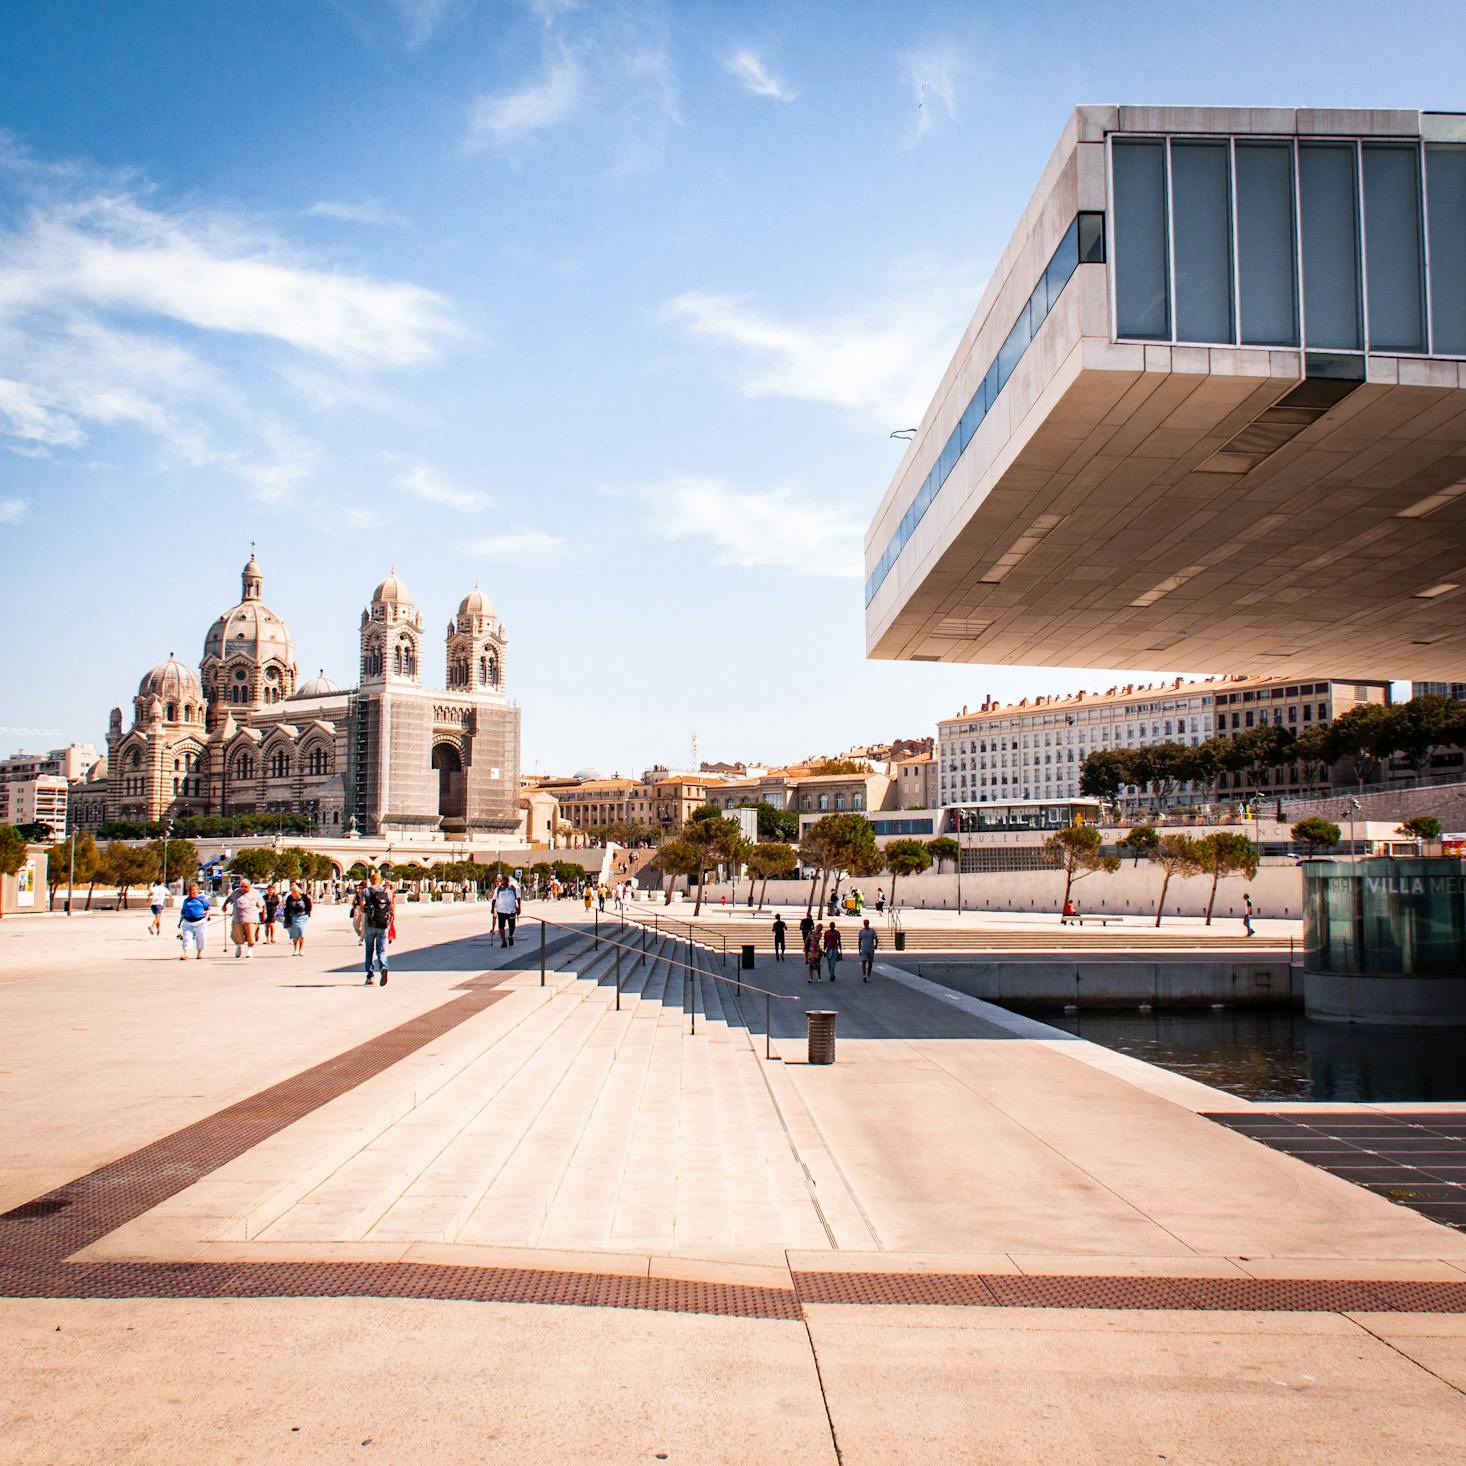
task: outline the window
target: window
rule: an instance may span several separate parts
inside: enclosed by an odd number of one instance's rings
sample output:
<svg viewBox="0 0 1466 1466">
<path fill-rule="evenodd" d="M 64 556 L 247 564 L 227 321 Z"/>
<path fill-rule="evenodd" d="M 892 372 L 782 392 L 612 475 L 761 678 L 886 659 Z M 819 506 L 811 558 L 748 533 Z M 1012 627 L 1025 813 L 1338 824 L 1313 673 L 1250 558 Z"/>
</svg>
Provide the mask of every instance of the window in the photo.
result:
<svg viewBox="0 0 1466 1466">
<path fill-rule="evenodd" d="M 1433 323 L 1433 350 L 1438 353 L 1466 355 L 1466 145 L 1434 145 L 1426 147 L 1429 221 L 1428 227 Z"/>
<path fill-rule="evenodd" d="M 1353 350 L 1362 348 L 1356 154 L 1353 143 L 1300 146 L 1299 169 L 1306 337 L 1309 346 Z"/>
<path fill-rule="evenodd" d="M 276 779 L 290 777 L 290 761 L 288 752 L 283 749 L 277 749 L 272 754 L 269 761 L 269 776 Z"/>
<path fill-rule="evenodd" d="M 1115 262 L 1114 269 L 1117 325 L 1120 336 L 1143 339 L 1170 339 L 1168 300 L 1167 211 L 1164 144 L 1159 141 L 1116 141 L 1113 146 L 1113 171 Z"/>
<path fill-rule="evenodd" d="M 1294 345 L 1298 344 L 1294 240 L 1292 150 L 1288 143 L 1237 143 L 1236 150 L 1238 269 L 1241 304 L 1241 341 L 1245 344 L 1270 345 Z"/>
<path fill-rule="evenodd" d="M 1419 202 L 1419 149 L 1412 144 L 1363 146 L 1363 163 L 1370 343 L 1374 350 L 1423 351 L 1425 347 L 1422 250 Z"/>
<path fill-rule="evenodd" d="M 1177 339 L 1198 342 L 1230 342 L 1233 338 L 1231 252 L 1231 210 L 1227 143 L 1221 142 L 1175 142 L 1171 151 L 1174 212 Z"/>
</svg>

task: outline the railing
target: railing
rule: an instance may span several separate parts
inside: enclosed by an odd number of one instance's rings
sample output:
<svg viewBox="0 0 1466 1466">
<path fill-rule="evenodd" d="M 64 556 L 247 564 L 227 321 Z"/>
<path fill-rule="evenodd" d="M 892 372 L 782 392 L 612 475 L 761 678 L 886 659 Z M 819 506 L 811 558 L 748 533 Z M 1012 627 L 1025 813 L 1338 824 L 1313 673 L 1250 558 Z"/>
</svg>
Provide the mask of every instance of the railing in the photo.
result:
<svg viewBox="0 0 1466 1466">
<path fill-rule="evenodd" d="M 697 931 L 706 935 L 694 939 L 718 954 L 721 966 L 727 967 L 727 934 L 714 926 L 693 922 L 683 921 L 655 914 L 644 915 L 640 912 L 622 913 L 620 919 L 624 926 L 628 920 L 643 926 L 650 924 L 651 930 L 659 934 L 665 931 L 680 939 L 685 939 Z M 686 937 L 679 937 L 679 927 Z"/>
<path fill-rule="evenodd" d="M 615 1009 L 620 1012 L 622 991 L 622 951 L 637 953 L 637 966 L 645 965 L 648 949 L 648 934 L 671 939 L 675 953 L 677 941 L 685 942 L 689 961 L 683 962 L 674 957 L 653 954 L 653 961 L 662 961 L 683 972 L 683 1004 L 689 1013 L 693 1035 L 696 1031 L 697 984 L 704 976 L 736 989 L 740 997 L 746 991 L 763 996 L 765 1004 L 766 1059 L 771 1059 L 771 1005 L 773 1000 L 799 1002 L 797 997 L 773 992 L 735 978 L 731 979 L 710 970 L 705 971 L 692 960 L 694 945 L 713 955 L 717 949 L 692 935 L 692 924 L 688 924 L 687 936 L 662 931 L 643 922 L 638 923 L 641 939 L 639 944 L 620 941 L 599 934 L 599 921 L 589 935 L 583 927 L 573 927 L 538 916 L 525 916 L 540 923 L 540 986 L 545 986 L 547 979 L 547 934 L 550 927 L 584 938 L 591 934 L 595 951 L 602 942 L 614 950 L 615 992 Z M 722 956 L 726 962 L 726 939 L 723 940 Z M 693 986 L 689 1003 L 689 980 Z M 622 917 L 623 930 L 627 923 Z"/>
</svg>

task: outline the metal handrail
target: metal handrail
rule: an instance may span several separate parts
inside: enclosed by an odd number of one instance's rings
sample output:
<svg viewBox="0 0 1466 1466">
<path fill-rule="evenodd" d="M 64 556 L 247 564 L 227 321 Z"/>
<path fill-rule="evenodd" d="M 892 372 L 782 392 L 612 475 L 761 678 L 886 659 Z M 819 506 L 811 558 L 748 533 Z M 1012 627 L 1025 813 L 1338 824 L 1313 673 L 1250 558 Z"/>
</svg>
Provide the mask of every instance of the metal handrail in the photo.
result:
<svg viewBox="0 0 1466 1466">
<path fill-rule="evenodd" d="M 696 980 L 704 976 L 736 988 L 740 994 L 745 990 L 762 995 L 765 1001 L 766 1058 L 771 1058 L 771 1002 L 775 1000 L 798 1002 L 797 996 L 777 993 L 737 979 L 730 979 L 710 970 L 706 971 L 691 962 L 683 962 L 674 957 L 664 956 L 653 960 L 661 960 L 691 976 Z M 616 992 L 616 1011 L 620 1010 L 621 988 L 621 951 L 638 952 L 638 965 L 644 964 L 646 957 L 646 936 L 649 929 L 645 923 L 639 923 L 642 939 L 640 945 L 620 942 L 608 937 L 599 937 L 597 941 L 605 943 L 615 950 Z M 570 926 L 528 913 L 525 918 L 540 922 L 540 986 L 546 986 L 547 956 L 547 931 L 549 927 L 583 937 L 591 936 L 583 928 Z M 691 1023 L 691 1032 L 695 1034 L 696 1010 L 696 991 L 694 987 L 692 1004 L 686 1004 L 687 979 L 684 975 L 684 1006 L 688 1007 Z M 682 939 L 672 932 L 671 941 L 686 940 L 690 958 L 695 939 L 690 935 Z"/>
<path fill-rule="evenodd" d="M 712 950 L 719 951 L 720 965 L 727 967 L 727 932 L 720 932 L 716 927 L 698 922 L 689 922 L 658 915 L 655 911 L 646 916 L 639 912 L 623 913 L 619 915 L 623 923 L 629 919 L 644 925 L 649 919 L 653 930 L 660 933 L 663 924 L 670 928 L 683 927 L 690 936 L 694 931 L 706 932 L 717 939 L 718 945 L 714 945 L 711 941 L 702 943 Z"/>
</svg>

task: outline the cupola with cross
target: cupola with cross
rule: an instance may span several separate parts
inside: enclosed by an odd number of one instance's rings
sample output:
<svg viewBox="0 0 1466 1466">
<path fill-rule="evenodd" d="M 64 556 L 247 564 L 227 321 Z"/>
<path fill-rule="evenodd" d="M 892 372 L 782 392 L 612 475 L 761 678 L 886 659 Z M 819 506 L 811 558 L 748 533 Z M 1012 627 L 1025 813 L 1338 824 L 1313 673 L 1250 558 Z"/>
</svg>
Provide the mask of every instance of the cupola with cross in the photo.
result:
<svg viewBox="0 0 1466 1466">
<path fill-rule="evenodd" d="M 421 684 L 423 617 L 413 604 L 410 590 L 397 576 L 395 563 L 386 578 L 375 588 L 369 608 L 362 613 L 360 635 L 362 684 L 387 681 L 405 681 Z"/>
<path fill-rule="evenodd" d="M 447 687 L 451 690 L 469 690 L 502 693 L 504 689 L 506 634 L 504 627 L 497 617 L 492 602 L 475 581 L 475 587 L 460 602 L 455 620 L 448 624 L 446 637 Z"/>
</svg>

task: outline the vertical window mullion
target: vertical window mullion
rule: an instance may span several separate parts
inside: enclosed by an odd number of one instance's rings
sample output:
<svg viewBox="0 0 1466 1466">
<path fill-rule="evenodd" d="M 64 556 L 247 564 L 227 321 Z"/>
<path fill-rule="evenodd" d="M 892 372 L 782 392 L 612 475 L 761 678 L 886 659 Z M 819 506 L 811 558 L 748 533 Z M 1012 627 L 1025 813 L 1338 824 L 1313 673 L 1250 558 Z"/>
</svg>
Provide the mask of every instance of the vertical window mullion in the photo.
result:
<svg viewBox="0 0 1466 1466">
<path fill-rule="evenodd" d="M 1236 166 L 1236 139 L 1233 135 L 1228 141 L 1229 196 L 1231 231 L 1231 252 L 1233 307 L 1232 344 L 1241 345 L 1240 252 L 1238 226 L 1238 196 Z"/>
<path fill-rule="evenodd" d="M 1356 168 L 1356 190 L 1360 247 L 1360 294 L 1362 339 L 1366 355 L 1372 350 L 1370 322 L 1368 238 L 1367 202 L 1365 197 L 1362 148 L 1357 141 L 1352 145 Z"/>
<path fill-rule="evenodd" d="M 1164 152 L 1163 182 L 1166 211 L 1167 249 L 1167 293 L 1168 339 L 1174 343 L 1177 338 L 1176 256 L 1175 246 L 1174 192 L 1171 157 L 1174 138 L 1166 137 Z"/>
<path fill-rule="evenodd" d="M 1299 349 L 1306 352 L 1308 345 L 1307 330 L 1306 285 L 1303 264 L 1303 224 L 1300 157 L 1297 137 L 1292 140 L 1292 163 L 1294 198 L 1293 203 L 1295 263 Z"/>
<path fill-rule="evenodd" d="M 1428 183 L 1424 146 L 1423 140 L 1416 145 L 1417 166 L 1419 183 L 1418 187 L 1423 287 L 1424 331 L 1425 350 L 1429 354 L 1435 354 L 1431 270 Z"/>
</svg>

